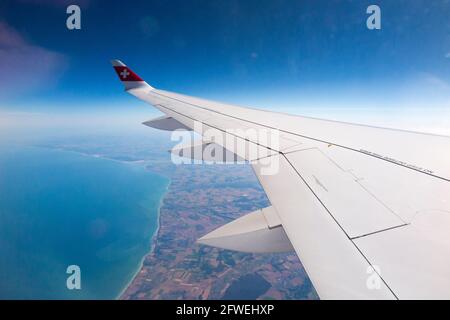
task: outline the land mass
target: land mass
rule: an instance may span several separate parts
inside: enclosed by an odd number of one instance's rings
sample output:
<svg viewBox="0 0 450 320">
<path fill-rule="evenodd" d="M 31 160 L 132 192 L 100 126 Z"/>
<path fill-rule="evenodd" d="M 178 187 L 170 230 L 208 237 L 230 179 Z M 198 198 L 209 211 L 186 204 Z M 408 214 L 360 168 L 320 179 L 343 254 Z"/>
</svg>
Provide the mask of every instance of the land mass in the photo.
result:
<svg viewBox="0 0 450 320">
<path fill-rule="evenodd" d="M 270 205 L 249 165 L 183 165 L 172 167 L 171 183 L 160 210 L 160 222 L 159 229 L 153 240 L 152 249 L 144 260 L 141 268 L 120 299 L 316 299 L 317 295 L 296 254 L 249 254 L 218 249 L 197 244 L 196 239 L 222 225 L 247 213 Z M 160 170 L 154 166 L 149 166 L 150 170 Z"/>
<path fill-rule="evenodd" d="M 47 142 L 41 146 L 56 148 L 127 162 L 137 162 L 153 172 L 169 177 L 171 182 L 160 208 L 159 227 L 138 272 L 119 298 L 124 299 L 317 299 L 318 297 L 296 254 L 247 254 L 199 245 L 196 240 L 207 233 L 245 214 L 270 205 L 265 193 L 249 165 L 173 165 L 167 152 L 171 147 L 171 141 L 166 137 L 144 139 L 141 135 L 131 136 L 106 136 L 74 137 L 70 142 L 66 139 Z"/>
</svg>

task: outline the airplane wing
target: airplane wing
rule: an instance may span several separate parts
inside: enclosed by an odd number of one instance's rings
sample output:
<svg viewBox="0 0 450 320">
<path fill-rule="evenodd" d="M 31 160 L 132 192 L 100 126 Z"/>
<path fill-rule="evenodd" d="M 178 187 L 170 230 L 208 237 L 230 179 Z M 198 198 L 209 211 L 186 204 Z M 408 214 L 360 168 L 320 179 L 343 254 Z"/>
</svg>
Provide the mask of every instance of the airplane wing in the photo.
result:
<svg viewBox="0 0 450 320">
<path fill-rule="evenodd" d="M 167 130 L 184 129 L 193 130 L 203 137 L 200 141 L 175 147 L 173 153 L 198 159 L 209 160 L 218 154 L 223 161 L 233 160 L 250 162 L 271 203 L 270 207 L 250 213 L 202 237 L 198 242 L 223 248 L 251 252 L 278 252 L 295 250 L 320 297 L 326 299 L 450 299 L 450 141 L 449 137 L 296 116 L 228 105 L 152 88 L 120 61 L 114 60 L 113 65 L 127 92 L 159 109 L 166 116 L 145 122 L 148 126 Z"/>
</svg>

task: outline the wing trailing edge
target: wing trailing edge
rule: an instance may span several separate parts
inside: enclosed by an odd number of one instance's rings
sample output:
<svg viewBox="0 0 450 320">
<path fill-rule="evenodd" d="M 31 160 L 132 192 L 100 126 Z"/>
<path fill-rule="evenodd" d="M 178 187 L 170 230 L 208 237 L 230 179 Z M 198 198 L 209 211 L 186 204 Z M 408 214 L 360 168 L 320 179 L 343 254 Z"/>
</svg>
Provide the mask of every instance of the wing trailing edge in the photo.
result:
<svg viewBox="0 0 450 320">
<path fill-rule="evenodd" d="M 235 153 L 215 143 L 208 140 L 202 139 L 198 139 L 200 140 L 195 140 L 189 143 L 177 145 L 169 151 L 174 155 L 178 157 L 194 160 L 217 163 L 238 163 L 246 160 Z"/>
<path fill-rule="evenodd" d="M 169 131 L 182 130 L 186 130 L 191 131 L 191 129 L 178 121 L 171 117 L 166 116 L 163 116 L 153 119 L 143 122 L 143 124 L 149 127 L 161 130 Z"/>
</svg>

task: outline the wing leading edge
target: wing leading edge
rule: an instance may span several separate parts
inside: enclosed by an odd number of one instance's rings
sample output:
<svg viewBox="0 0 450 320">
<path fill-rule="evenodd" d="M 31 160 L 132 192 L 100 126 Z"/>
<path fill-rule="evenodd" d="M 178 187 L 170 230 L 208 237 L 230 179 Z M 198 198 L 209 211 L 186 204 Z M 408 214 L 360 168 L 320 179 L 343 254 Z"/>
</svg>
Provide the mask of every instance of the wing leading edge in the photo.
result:
<svg viewBox="0 0 450 320">
<path fill-rule="evenodd" d="M 270 214 L 261 219 L 262 212 L 255 212 L 202 238 L 202 242 L 238 250 L 251 251 L 253 241 L 257 252 L 281 249 L 295 249 L 320 297 L 326 299 L 379 299 L 450 298 L 450 239 L 447 235 L 450 225 L 450 137 L 388 129 L 288 115 L 228 105 L 155 89 L 150 86 L 120 61 L 114 59 L 113 64 L 127 92 L 151 104 L 167 116 L 149 124 L 174 130 L 176 126 L 191 129 L 203 136 L 205 140 L 231 151 L 239 157 L 250 162 L 272 205 Z M 269 139 L 247 133 L 252 130 L 263 131 L 276 131 L 276 139 Z M 245 239 L 246 245 L 234 245 L 233 235 Z M 236 143 L 231 147 L 223 141 L 231 139 Z M 218 134 L 224 139 L 213 139 Z M 242 143 L 245 148 L 235 148 Z"/>
</svg>

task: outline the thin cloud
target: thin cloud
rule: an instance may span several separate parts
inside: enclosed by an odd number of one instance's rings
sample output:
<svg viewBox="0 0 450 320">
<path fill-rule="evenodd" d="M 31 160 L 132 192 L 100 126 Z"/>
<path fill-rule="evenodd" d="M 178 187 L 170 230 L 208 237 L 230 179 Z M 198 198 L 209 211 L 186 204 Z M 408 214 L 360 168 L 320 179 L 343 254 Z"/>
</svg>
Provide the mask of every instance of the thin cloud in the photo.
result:
<svg viewBox="0 0 450 320">
<path fill-rule="evenodd" d="M 0 22 L 0 69 L 2 73 L 2 77 L 0 77 L 0 85 L 2 89 L 0 92 L 0 97 L 13 96 L 22 93 L 53 86 L 57 81 L 64 68 L 66 63 L 63 55 L 53 51 L 32 44 L 13 28 L 4 22 Z"/>
<path fill-rule="evenodd" d="M 425 82 L 429 84 L 434 86 L 435 88 L 443 90 L 450 90 L 450 84 L 444 80 L 435 75 L 431 74 L 424 74 L 424 78 Z"/>
</svg>

